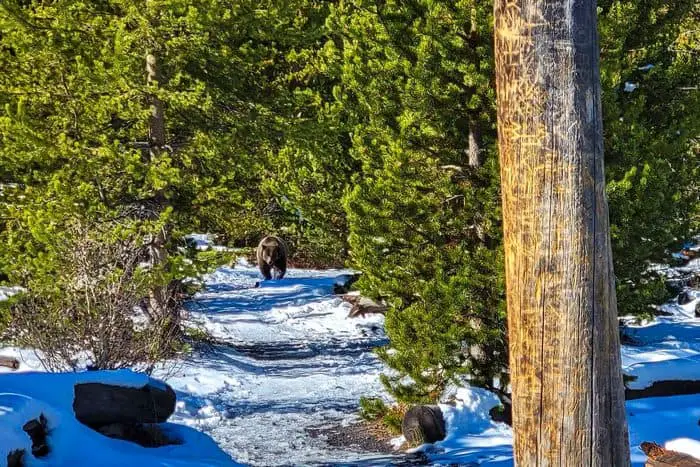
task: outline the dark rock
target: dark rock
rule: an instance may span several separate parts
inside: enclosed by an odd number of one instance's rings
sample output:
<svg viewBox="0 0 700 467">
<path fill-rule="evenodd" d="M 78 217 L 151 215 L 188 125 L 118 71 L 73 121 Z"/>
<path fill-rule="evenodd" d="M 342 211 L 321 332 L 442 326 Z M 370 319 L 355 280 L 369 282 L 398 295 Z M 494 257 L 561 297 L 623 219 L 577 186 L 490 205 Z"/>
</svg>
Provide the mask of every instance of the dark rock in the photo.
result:
<svg viewBox="0 0 700 467">
<path fill-rule="evenodd" d="M 113 423 L 96 428 L 96 431 L 110 438 L 117 439 L 126 439 L 128 435 L 129 428 L 134 426 L 121 423 Z"/>
<path fill-rule="evenodd" d="M 492 420 L 496 422 L 501 422 L 506 424 L 512 426 L 512 406 L 509 404 L 502 405 L 496 406 L 489 410 L 489 414 Z"/>
<path fill-rule="evenodd" d="M 24 464 L 25 449 L 18 449 L 9 452 L 7 456 L 7 467 L 24 467 L 25 463 Z"/>
<path fill-rule="evenodd" d="M 361 276 L 361 273 L 355 273 L 353 274 L 346 274 L 338 276 L 335 281 L 333 288 L 333 293 L 337 295 L 347 294 L 351 289 L 353 284 L 357 282 Z"/>
<path fill-rule="evenodd" d="M 137 424 L 142 423 L 164 423 L 175 410 L 176 396 L 172 388 L 164 383 L 150 383 L 140 388 L 127 387 L 98 383 L 75 384 L 73 407 L 76 418 L 82 423 L 92 427 L 98 427 L 115 423 Z"/>
<path fill-rule="evenodd" d="M 689 303 L 693 300 L 693 296 L 691 295 L 689 291 L 683 291 L 678 295 L 677 302 L 680 305 L 684 305 Z"/>
<path fill-rule="evenodd" d="M 625 389 L 625 399 L 630 400 L 653 397 L 660 397 L 680 395 L 700 394 L 700 381 L 694 380 L 664 380 L 655 382 L 650 386 L 643 389 Z"/>
<path fill-rule="evenodd" d="M 47 423 L 45 416 L 42 413 L 39 418 L 31 420 L 24 425 L 23 429 L 29 436 L 32 442 L 32 453 L 34 457 L 43 457 L 49 454 L 49 449 L 46 438 L 48 434 Z"/>
<path fill-rule="evenodd" d="M 170 437 L 165 434 L 160 426 L 156 424 L 136 424 L 112 423 L 112 424 L 101 426 L 95 430 L 108 437 L 132 442 L 144 447 L 159 447 L 168 445 L 181 444 L 181 441 Z"/>
<path fill-rule="evenodd" d="M 653 310 L 653 315 L 659 317 L 666 317 L 675 315 L 672 312 L 661 309 L 662 308 L 655 307 Z"/>
<path fill-rule="evenodd" d="M 700 317 L 700 302 L 698 302 L 695 307 L 694 314 L 695 312 L 695 317 Z"/>
<path fill-rule="evenodd" d="M 428 443 L 433 443 L 444 439 L 446 435 L 444 418 L 439 407 L 435 405 L 419 405 L 411 408 L 405 415 L 402 424 L 402 432 L 407 441 L 413 445 Z"/>
</svg>

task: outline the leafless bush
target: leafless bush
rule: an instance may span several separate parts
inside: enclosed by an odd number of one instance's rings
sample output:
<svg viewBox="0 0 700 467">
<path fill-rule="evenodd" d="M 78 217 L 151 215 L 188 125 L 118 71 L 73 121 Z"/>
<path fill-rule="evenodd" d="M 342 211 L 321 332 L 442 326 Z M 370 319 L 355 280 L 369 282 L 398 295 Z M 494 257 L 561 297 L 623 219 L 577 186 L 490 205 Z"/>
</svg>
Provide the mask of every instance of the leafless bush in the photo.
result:
<svg viewBox="0 0 700 467">
<path fill-rule="evenodd" d="M 34 348 L 47 369 L 56 371 L 79 368 L 86 364 L 97 369 L 135 368 L 142 371 L 151 371 L 156 363 L 174 355 L 181 346 L 180 331 L 181 296 L 178 281 L 169 281 L 166 274 L 147 262 L 149 249 L 137 234 L 114 240 L 108 236 L 82 226 L 72 226 L 55 250 L 60 266 L 59 273 L 38 282 L 12 308 L 11 337 L 20 345 Z"/>
</svg>

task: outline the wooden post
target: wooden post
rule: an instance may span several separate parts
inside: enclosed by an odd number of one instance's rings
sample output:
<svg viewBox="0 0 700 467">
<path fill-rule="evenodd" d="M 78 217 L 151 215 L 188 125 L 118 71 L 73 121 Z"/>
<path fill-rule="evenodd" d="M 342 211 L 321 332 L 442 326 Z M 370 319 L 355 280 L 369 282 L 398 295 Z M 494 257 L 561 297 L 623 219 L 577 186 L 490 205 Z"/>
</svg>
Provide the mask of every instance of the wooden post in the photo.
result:
<svg viewBox="0 0 700 467">
<path fill-rule="evenodd" d="M 563 1 L 495 0 L 495 53 L 506 266 L 515 459 L 518 466 L 630 466 L 619 343 L 604 172 L 598 47 L 596 25 L 596 4 L 594 0 Z"/>
</svg>

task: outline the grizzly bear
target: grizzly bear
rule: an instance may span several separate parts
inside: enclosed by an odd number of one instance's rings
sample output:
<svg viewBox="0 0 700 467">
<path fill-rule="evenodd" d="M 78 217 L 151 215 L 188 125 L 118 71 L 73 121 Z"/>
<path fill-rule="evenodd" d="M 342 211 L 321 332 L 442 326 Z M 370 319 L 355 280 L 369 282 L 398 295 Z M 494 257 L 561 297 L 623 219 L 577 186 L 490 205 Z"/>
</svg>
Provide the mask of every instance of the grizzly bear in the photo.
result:
<svg viewBox="0 0 700 467">
<path fill-rule="evenodd" d="M 286 272 L 287 254 L 287 249 L 283 240 L 275 236 L 266 236 L 260 242 L 256 251 L 256 256 L 259 269 L 266 280 L 272 279 L 272 272 L 274 269 L 275 275 L 275 279 L 282 279 Z"/>
</svg>

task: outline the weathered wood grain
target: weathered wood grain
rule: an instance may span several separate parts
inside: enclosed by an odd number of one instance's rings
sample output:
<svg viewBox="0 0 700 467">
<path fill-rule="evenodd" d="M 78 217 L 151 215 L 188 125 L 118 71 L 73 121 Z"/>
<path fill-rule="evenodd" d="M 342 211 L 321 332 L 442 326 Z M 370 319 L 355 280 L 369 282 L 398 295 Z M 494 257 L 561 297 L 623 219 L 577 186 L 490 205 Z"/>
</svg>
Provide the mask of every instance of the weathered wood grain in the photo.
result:
<svg viewBox="0 0 700 467">
<path fill-rule="evenodd" d="M 588 0 L 566 1 L 495 0 L 495 36 L 498 121 L 506 260 L 508 314 L 516 464 L 523 466 L 629 466 L 629 451 L 621 370 L 616 306 L 603 167 L 602 129 L 595 1 Z"/>
</svg>

